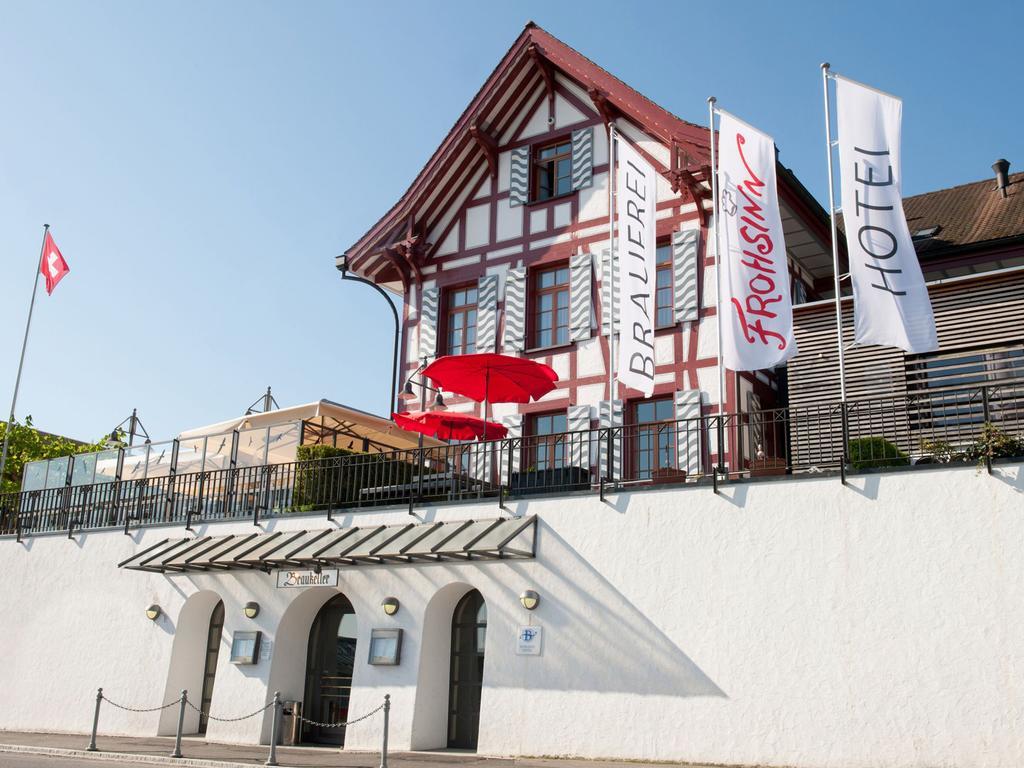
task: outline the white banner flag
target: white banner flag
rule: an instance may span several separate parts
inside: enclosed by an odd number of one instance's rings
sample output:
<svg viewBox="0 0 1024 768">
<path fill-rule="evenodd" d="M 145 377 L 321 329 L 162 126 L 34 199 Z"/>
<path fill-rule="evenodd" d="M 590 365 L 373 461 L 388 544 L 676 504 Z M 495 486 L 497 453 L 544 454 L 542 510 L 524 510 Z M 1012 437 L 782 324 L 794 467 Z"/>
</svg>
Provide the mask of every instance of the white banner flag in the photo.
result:
<svg viewBox="0 0 1024 768">
<path fill-rule="evenodd" d="M 618 165 L 616 185 L 618 229 L 617 242 L 619 262 L 617 275 L 619 303 L 619 349 L 617 379 L 624 385 L 640 390 L 647 398 L 653 393 L 655 369 L 654 350 L 656 260 L 655 210 L 656 206 L 656 171 L 628 142 L 620 138 L 617 145 Z"/>
<path fill-rule="evenodd" d="M 798 353 L 793 331 L 790 279 L 776 187 L 776 155 L 774 139 L 723 111 L 719 111 L 719 240 L 722 296 L 720 300 L 723 362 L 727 369 L 748 371 L 774 368 Z"/>
<path fill-rule="evenodd" d="M 938 347 L 934 320 L 929 297 L 902 207 L 900 150 L 902 102 L 898 99 L 853 81 L 836 76 L 838 132 L 844 222 L 855 306 L 855 342 L 860 344 L 893 346 L 912 353 L 928 352 Z"/>
</svg>

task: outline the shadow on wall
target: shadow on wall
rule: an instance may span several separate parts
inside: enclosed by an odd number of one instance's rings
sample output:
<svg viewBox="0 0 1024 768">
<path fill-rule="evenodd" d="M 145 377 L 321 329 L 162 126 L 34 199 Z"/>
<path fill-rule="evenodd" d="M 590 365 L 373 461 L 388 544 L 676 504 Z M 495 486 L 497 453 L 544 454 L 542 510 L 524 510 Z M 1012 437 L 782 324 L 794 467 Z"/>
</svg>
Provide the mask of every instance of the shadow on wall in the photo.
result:
<svg viewBox="0 0 1024 768">
<path fill-rule="evenodd" d="M 201 699 L 211 616 L 221 597 L 215 592 L 206 590 L 194 593 L 187 598 L 178 614 L 172 647 L 171 658 L 163 699 L 165 703 L 179 698 L 182 689 L 187 689 L 190 700 L 198 703 Z M 177 725 L 178 707 L 169 707 L 161 711 L 158 726 L 158 735 L 174 735 Z M 199 714 L 189 706 L 186 710 L 183 732 L 189 734 L 197 733 L 199 725 Z"/>
<path fill-rule="evenodd" d="M 452 628 L 453 613 L 458 601 L 473 588 L 469 583 L 457 582 L 446 585 L 436 592 L 426 606 L 423 619 L 410 747 L 415 750 L 446 748 L 448 737 L 448 707 Z"/>
<path fill-rule="evenodd" d="M 306 666 L 310 630 L 316 615 L 327 601 L 343 592 L 333 587 L 313 587 L 304 590 L 289 604 L 281 618 L 277 628 L 267 689 L 268 701 L 275 691 L 279 691 L 283 701 L 304 701 Z M 264 713 L 260 739 L 261 744 L 269 744 L 273 707 Z"/>
<path fill-rule="evenodd" d="M 545 629 L 543 656 L 558 662 L 544 664 L 541 673 L 525 677 L 514 666 L 488 665 L 484 679 L 489 687 L 519 687 L 565 691 L 571 690 L 681 697 L 728 697 L 658 626 L 548 524 L 539 519 L 537 534 L 538 562 L 556 564 L 558 568 L 537 573 L 536 566 L 510 561 L 507 567 L 521 576 L 520 585 L 536 581 L 543 601 L 534 618 Z M 518 606 L 518 592 L 507 578 L 491 586 L 506 593 L 501 606 Z M 514 624 L 525 623 L 525 615 L 505 616 Z M 489 605 L 489 616 L 497 617 L 499 605 Z M 488 634 L 488 648 L 497 639 Z M 652 584 L 657 582 L 656 574 L 651 574 Z"/>
</svg>

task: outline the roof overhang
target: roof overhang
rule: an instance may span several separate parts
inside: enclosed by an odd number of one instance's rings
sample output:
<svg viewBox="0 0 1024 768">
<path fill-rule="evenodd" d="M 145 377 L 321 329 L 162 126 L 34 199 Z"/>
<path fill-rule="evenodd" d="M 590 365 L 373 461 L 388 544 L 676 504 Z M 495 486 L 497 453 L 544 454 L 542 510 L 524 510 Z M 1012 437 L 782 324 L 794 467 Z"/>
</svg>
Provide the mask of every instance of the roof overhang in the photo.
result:
<svg viewBox="0 0 1024 768">
<path fill-rule="evenodd" d="M 157 573 L 210 572 L 234 570 L 260 570 L 268 572 L 280 568 L 304 568 L 315 569 L 373 565 L 527 559 L 535 557 L 536 515 L 530 517 L 353 527 L 165 539 L 118 563 L 119 568 Z"/>
</svg>

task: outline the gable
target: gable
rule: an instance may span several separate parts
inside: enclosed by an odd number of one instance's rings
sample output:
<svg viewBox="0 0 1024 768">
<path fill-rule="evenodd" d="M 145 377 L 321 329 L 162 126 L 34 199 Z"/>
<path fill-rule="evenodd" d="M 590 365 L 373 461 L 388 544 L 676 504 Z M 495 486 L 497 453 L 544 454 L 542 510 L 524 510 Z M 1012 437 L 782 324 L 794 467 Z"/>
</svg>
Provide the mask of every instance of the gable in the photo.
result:
<svg viewBox="0 0 1024 768">
<path fill-rule="evenodd" d="M 463 212 L 472 202 L 510 189 L 512 156 L 518 148 L 547 137 L 558 139 L 587 125 L 594 127 L 585 148 L 582 137 L 574 153 L 593 152 L 593 164 L 607 163 L 606 125 L 613 119 L 642 138 L 640 145 L 664 176 L 664 188 L 700 199 L 708 194 L 700 176 L 706 173 L 708 150 L 707 130 L 676 118 L 531 22 L 525 28 L 415 180 L 397 204 L 348 250 L 350 270 L 394 289 L 419 279 L 429 257 L 482 243 L 483 213 L 475 212 L 471 228 Z M 488 229 L 496 229 L 497 241 L 529 232 L 534 222 L 507 211 L 488 213 Z M 589 194 L 585 210 L 596 210 L 596 195 Z M 565 209 L 560 209 L 556 220 L 565 222 Z"/>
</svg>

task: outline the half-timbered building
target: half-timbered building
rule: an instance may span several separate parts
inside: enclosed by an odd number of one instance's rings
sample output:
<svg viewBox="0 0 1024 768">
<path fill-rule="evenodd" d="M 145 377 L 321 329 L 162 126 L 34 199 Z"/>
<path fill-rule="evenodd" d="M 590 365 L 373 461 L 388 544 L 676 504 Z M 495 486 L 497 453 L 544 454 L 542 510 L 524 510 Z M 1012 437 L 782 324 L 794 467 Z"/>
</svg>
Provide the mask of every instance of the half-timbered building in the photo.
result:
<svg viewBox="0 0 1024 768">
<path fill-rule="evenodd" d="M 616 424 L 642 425 L 717 413 L 719 399 L 714 252 L 708 246 L 711 203 L 708 129 L 679 119 L 539 27 L 529 23 L 398 202 L 347 251 L 348 269 L 404 296 L 402 380 L 436 356 L 488 351 L 529 357 L 551 365 L 561 378 L 557 389 L 537 403 L 492 408 L 514 436 L 531 435 L 531 445 L 543 450 L 543 435 L 608 425 L 609 173 L 608 128 L 611 123 L 658 170 L 655 387 L 652 397 L 615 385 Z M 791 172 L 779 168 L 780 197 L 796 301 L 817 297 L 814 273 L 830 267 L 826 215 Z M 772 370 L 754 373 L 726 372 L 725 411 L 767 408 L 780 401 L 779 380 Z M 691 439 L 624 458 L 637 464 L 630 474 L 642 480 L 658 469 L 702 475 L 700 456 L 717 453 L 700 449 Z M 477 412 L 482 405 L 447 395 L 449 408 Z M 533 466 L 543 459 L 543 453 L 526 460 Z"/>
</svg>

